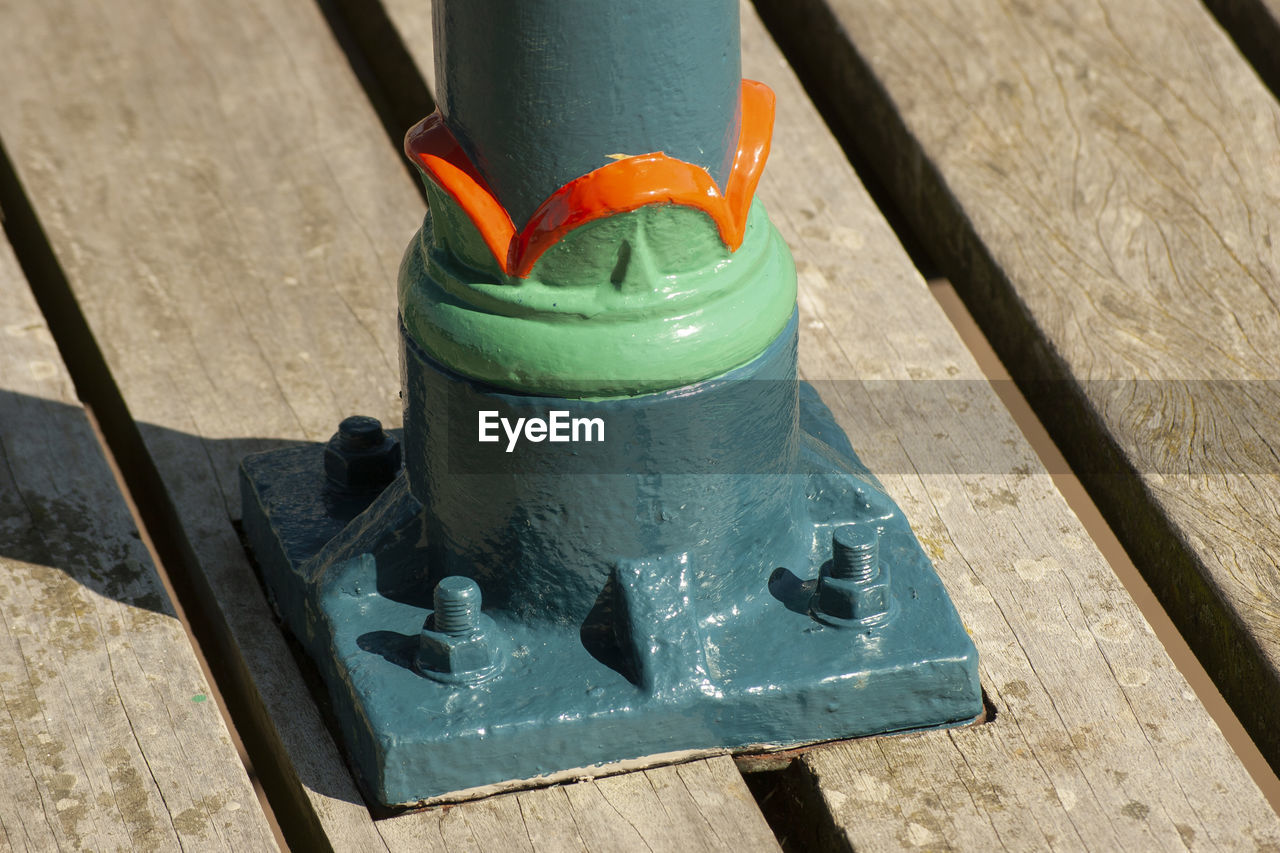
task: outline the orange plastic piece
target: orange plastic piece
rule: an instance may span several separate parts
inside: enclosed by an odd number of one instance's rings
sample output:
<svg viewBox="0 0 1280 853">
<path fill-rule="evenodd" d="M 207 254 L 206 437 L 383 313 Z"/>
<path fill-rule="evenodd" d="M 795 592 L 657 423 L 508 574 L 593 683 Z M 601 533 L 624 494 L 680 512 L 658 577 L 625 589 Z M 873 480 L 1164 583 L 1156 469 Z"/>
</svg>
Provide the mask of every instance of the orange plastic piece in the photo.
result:
<svg viewBox="0 0 1280 853">
<path fill-rule="evenodd" d="M 405 152 L 467 213 L 505 274 L 526 277 L 540 256 L 572 229 L 594 220 L 657 203 L 678 204 L 702 210 L 712 218 L 725 245 L 732 251 L 741 246 L 750 205 L 769 152 L 775 107 L 774 93 L 762 82 L 742 80 L 741 123 L 737 150 L 723 195 L 705 168 L 655 152 L 637 155 L 602 166 L 562 186 L 540 205 L 523 229 L 517 232 L 510 216 L 468 158 L 437 112 L 415 125 L 406 135 Z"/>
</svg>

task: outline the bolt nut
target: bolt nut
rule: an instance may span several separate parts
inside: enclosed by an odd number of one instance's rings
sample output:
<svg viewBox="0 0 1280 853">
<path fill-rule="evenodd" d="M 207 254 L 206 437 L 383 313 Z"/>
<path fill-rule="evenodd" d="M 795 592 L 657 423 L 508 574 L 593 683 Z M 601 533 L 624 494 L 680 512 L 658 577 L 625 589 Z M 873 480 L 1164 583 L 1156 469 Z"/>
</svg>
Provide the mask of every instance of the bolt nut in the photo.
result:
<svg viewBox="0 0 1280 853">
<path fill-rule="evenodd" d="M 420 634 L 415 666 L 421 674 L 434 680 L 450 684 L 465 684 L 478 682 L 495 673 L 505 659 L 506 643 L 492 619 L 480 612 L 481 598 L 479 588 L 472 579 L 452 575 L 442 580 L 435 589 L 434 611 L 426 620 Z"/>
<path fill-rule="evenodd" d="M 862 583 L 825 575 L 818 581 L 817 606 L 823 615 L 838 619 L 862 622 L 885 616 L 889 608 L 889 593 L 888 584 L 884 582 Z"/>
<path fill-rule="evenodd" d="M 332 485 L 346 492 L 355 493 L 377 492 L 388 486 L 401 469 L 401 449 L 398 440 L 384 431 L 380 422 L 375 418 L 364 416 L 351 416 L 342 421 L 337 432 L 327 444 L 324 456 L 324 465 L 327 478 Z"/>
</svg>

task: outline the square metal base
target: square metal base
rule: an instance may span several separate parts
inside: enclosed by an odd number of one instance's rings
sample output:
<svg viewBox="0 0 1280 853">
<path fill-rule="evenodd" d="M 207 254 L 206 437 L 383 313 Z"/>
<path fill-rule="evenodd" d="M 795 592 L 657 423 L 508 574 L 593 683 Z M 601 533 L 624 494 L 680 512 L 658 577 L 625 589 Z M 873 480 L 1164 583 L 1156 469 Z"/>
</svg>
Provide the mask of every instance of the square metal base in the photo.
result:
<svg viewBox="0 0 1280 853">
<path fill-rule="evenodd" d="M 278 609 L 323 673 L 350 757 L 370 798 L 388 805 L 410 805 L 457 798 L 467 793 L 604 772 L 602 765 L 720 751 L 775 749 L 861 735 L 963 724 L 982 713 L 975 647 L 902 514 L 846 447 L 840 451 L 814 440 L 801 454 L 806 469 L 775 485 L 797 490 L 811 518 L 791 543 L 779 543 L 777 569 L 728 615 L 702 616 L 681 584 L 680 567 L 656 561 L 619 567 L 605 595 L 634 622 L 639 643 L 656 663 L 643 672 L 626 666 L 613 638 L 590 624 L 523 623 L 498 610 L 491 614 L 513 649 L 499 675 L 472 686 L 447 685 L 424 677 L 413 668 L 414 652 L 431 603 L 422 581 L 420 507 L 409 491 L 403 474 L 374 499 L 336 497 L 326 484 L 320 443 L 247 457 L 242 467 L 245 531 Z M 835 526 L 869 520 L 881 527 L 880 558 L 891 570 L 889 619 L 871 626 L 816 619 L 810 609 L 818 576 L 830 569 L 820 559 Z M 865 499 L 859 519 L 839 509 L 855 487 Z M 641 623 L 661 610 L 663 624 L 651 630 Z"/>
</svg>

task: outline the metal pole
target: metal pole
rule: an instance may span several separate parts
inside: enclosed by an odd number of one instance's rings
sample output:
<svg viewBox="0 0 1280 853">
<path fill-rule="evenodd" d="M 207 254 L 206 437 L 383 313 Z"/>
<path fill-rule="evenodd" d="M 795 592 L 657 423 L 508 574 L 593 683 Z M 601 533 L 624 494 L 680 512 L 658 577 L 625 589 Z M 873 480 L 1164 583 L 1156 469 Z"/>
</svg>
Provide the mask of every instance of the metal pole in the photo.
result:
<svg viewBox="0 0 1280 853">
<path fill-rule="evenodd" d="M 520 229 L 542 201 L 565 183 L 612 161 L 610 155 L 660 152 L 705 168 L 723 191 L 738 139 L 740 77 L 738 0 L 437 0 L 433 8 L 439 109 L 447 125 Z"/>
</svg>

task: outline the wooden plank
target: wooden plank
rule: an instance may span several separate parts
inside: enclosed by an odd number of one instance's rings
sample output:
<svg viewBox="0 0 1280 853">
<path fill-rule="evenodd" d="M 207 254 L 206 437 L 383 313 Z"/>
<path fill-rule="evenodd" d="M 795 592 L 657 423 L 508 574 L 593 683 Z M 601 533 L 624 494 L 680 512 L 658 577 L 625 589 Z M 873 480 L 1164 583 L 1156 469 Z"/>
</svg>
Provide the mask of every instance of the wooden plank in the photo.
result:
<svg viewBox="0 0 1280 853">
<path fill-rule="evenodd" d="M 810 751 L 798 773 L 802 809 L 788 826 L 790 838 L 813 845 L 847 844 L 858 850 L 953 846 L 961 849 L 1049 847 L 1112 849 L 1202 845 L 1240 846 L 1280 842 L 1280 824 L 1013 423 L 891 233 L 751 9 L 743 6 L 743 74 L 767 82 L 779 95 L 774 145 L 759 193 L 793 249 L 800 273 L 801 370 L 819 386 L 859 450 L 911 518 L 979 647 L 983 683 L 998 709 L 996 721 L 985 726 L 899 738 L 862 740 Z M 416 0 L 383 0 L 424 74 L 430 69 L 427 5 Z"/>
<path fill-rule="evenodd" d="M 305 847 L 374 850 L 383 845 L 263 597 L 230 518 L 239 508 L 235 471 L 240 457 L 282 438 L 324 438 L 348 406 L 382 416 L 392 411 L 395 397 L 392 300 L 396 243 L 410 234 L 421 204 L 392 165 L 365 105 L 324 23 L 307 3 L 207 7 L 198 3 L 141 3 L 110 9 L 79 3 L 0 4 L 3 77 L 0 134 L 90 325 L 141 436 L 136 455 L 156 466 L 161 500 L 171 503 L 171 530 L 212 597 L 207 615 L 228 637 L 220 656 L 238 681 L 220 684 L 228 700 L 249 708 L 237 723 L 289 841 Z M 93 139 L 93 157 L 69 156 L 73 139 Z"/>
<path fill-rule="evenodd" d="M 87 849 L 275 849 L 274 838 L 185 633 L 138 533 L 8 242 L 0 239 L 0 532 L 0 832 L 0 848 L 7 850 Z"/>
<path fill-rule="evenodd" d="M 608 777 L 594 781 L 500 795 L 461 807 L 434 808 L 413 820 L 403 816 L 379 822 L 379 829 L 393 851 L 444 850 L 693 850 L 777 849 L 776 843 L 756 827 L 760 814 L 730 757 L 721 757 Z"/>
<path fill-rule="evenodd" d="M 791 24 L 830 61 L 813 73 L 833 84 L 832 109 L 844 132 L 862 139 L 918 231 L 936 236 L 938 257 L 1138 566 L 1264 755 L 1280 764 L 1280 729 L 1273 709 L 1280 703 L 1280 528 L 1274 523 L 1280 483 L 1275 451 L 1280 445 L 1280 246 L 1272 242 L 1280 184 L 1280 108 L 1209 15 L 1194 0 L 1127 2 L 1064 0 L 1050 4 L 959 3 L 947 6 L 835 0 L 829 10 L 811 3 Z"/>
<path fill-rule="evenodd" d="M 390 146 L 316 7 L 304 0 L 281 3 L 140 2 L 112 11 L 62 0 L 35 5 L 0 0 L 0 77 L 15 82 L 0 91 L 0 133 L 139 432 L 138 454 L 157 470 L 159 503 L 172 503 L 172 526 L 197 578 L 207 584 L 211 618 L 225 630 L 234 691 L 248 707 L 241 727 L 292 843 L 369 851 L 432 835 L 441 818 L 431 813 L 399 817 L 383 839 L 359 796 L 270 612 L 231 523 L 239 514 L 236 468 L 242 455 L 290 440 L 324 440 L 346 414 L 365 412 L 393 425 L 399 421 L 395 279 L 400 255 L 425 211 L 396 149 Z M 586 847 L 612 846 L 622 835 L 592 830 L 617 824 L 617 813 L 665 814 L 660 832 L 683 838 L 716 839 L 705 827 L 733 828 L 721 836 L 751 849 L 775 849 L 777 844 L 738 774 L 725 762 L 642 774 L 642 782 L 603 781 L 505 800 L 544 809 L 536 833 L 579 832 Z M 530 823 L 508 805 L 466 804 L 450 808 L 448 826 L 489 824 L 480 839 L 527 837 Z M 445 831 L 438 844 L 468 847 L 467 836 Z M 685 793 L 673 794 L 669 773 L 678 772 Z M 627 785 L 666 793 L 630 796 Z"/>
</svg>

